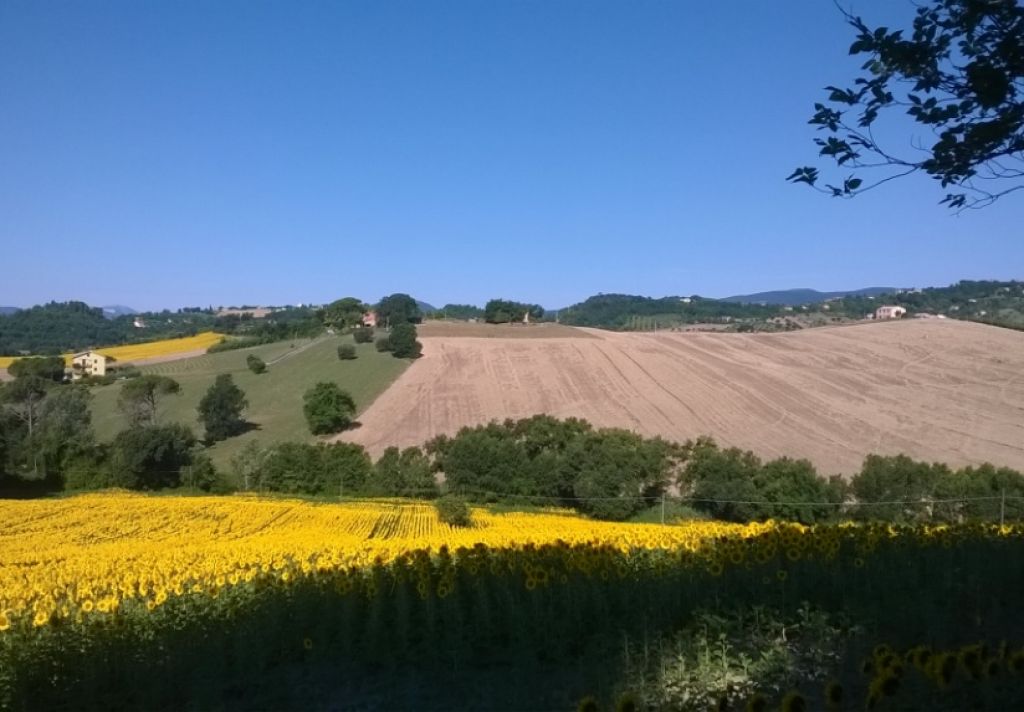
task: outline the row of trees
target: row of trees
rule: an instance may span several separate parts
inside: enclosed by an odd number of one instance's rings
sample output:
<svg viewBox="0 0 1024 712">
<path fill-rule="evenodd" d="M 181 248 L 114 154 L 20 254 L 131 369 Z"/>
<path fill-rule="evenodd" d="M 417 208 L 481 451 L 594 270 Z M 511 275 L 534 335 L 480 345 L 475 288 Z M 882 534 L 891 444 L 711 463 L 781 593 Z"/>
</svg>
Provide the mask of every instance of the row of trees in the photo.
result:
<svg viewBox="0 0 1024 712">
<path fill-rule="evenodd" d="M 545 310 L 542 306 L 535 304 L 530 304 L 500 299 L 492 299 L 485 304 L 484 311 L 484 320 L 489 323 L 500 323 L 523 322 L 528 315 L 530 321 L 541 321 L 544 317 Z"/>
<path fill-rule="evenodd" d="M 933 522 L 1024 517 L 1024 474 L 990 465 L 957 469 L 915 461 L 905 456 L 868 456 L 861 470 L 849 479 L 820 477 L 810 462 L 785 457 L 765 462 L 749 451 L 719 447 L 708 438 L 679 444 L 618 429 L 596 429 L 584 420 L 536 416 L 463 429 L 453 436 L 438 436 L 422 448 L 388 449 L 375 464 L 359 444 L 328 444 L 282 443 L 264 449 L 252 442 L 233 462 L 234 487 L 287 493 L 435 497 L 442 478 L 445 490 L 481 502 L 566 506 L 601 519 L 627 519 L 678 495 L 699 514 L 732 522 L 779 518 L 811 523 L 842 517 Z M 161 424 L 158 415 L 163 400 L 180 393 L 180 385 L 165 376 L 147 375 L 124 383 L 118 402 L 129 426 L 108 444 L 97 444 L 91 425 L 89 389 L 23 374 L 0 390 L 0 463 L 7 472 L 31 473 L 71 489 L 116 486 L 150 490 L 184 484 L 205 489 L 229 489 L 227 473 L 217 473 L 191 429 L 179 424 Z M 198 408 L 207 443 L 241 433 L 246 399 L 229 374 L 221 374 L 203 397 Z M 334 383 L 318 383 L 305 394 L 304 411 L 313 434 L 335 433 L 351 425 L 355 402 Z"/>
</svg>

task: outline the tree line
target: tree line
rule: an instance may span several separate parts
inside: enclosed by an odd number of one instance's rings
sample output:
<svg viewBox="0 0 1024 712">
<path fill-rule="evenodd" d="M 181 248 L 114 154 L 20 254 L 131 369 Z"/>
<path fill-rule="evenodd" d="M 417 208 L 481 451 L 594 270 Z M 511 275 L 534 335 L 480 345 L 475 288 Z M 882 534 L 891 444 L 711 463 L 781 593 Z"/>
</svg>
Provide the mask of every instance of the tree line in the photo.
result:
<svg viewBox="0 0 1024 712">
<path fill-rule="evenodd" d="M 388 448 L 375 462 L 360 445 L 349 443 L 248 443 L 223 472 L 216 469 L 190 428 L 157 420 L 161 401 L 178 393 L 177 384 L 167 377 L 148 375 L 124 384 L 119 404 L 129 426 L 108 445 L 97 444 L 91 430 L 88 390 L 79 386 L 44 385 L 23 376 L 0 389 L 0 462 L 8 473 L 34 473 L 60 488 L 75 489 L 116 486 L 149 490 L 183 486 L 218 492 L 242 490 L 335 497 L 386 496 L 434 498 L 448 492 L 476 503 L 568 507 L 597 519 L 626 520 L 668 507 L 669 516 L 696 516 L 738 522 L 778 518 L 811 524 L 849 517 L 911 523 L 1024 518 L 1024 474 L 988 464 L 957 469 L 900 456 L 871 455 L 850 479 L 820 476 L 810 461 L 785 457 L 764 461 L 749 451 L 721 447 L 707 437 L 679 443 L 615 428 L 596 428 L 584 420 L 543 415 L 464 428 L 454 435 L 440 435 L 421 447 Z M 207 443 L 232 436 L 244 429 L 245 395 L 227 374 L 218 377 L 199 406 Z M 350 424 L 356 409 L 351 397 L 332 383 L 322 383 L 307 391 L 304 410 L 313 435 L 338 432 Z"/>
</svg>

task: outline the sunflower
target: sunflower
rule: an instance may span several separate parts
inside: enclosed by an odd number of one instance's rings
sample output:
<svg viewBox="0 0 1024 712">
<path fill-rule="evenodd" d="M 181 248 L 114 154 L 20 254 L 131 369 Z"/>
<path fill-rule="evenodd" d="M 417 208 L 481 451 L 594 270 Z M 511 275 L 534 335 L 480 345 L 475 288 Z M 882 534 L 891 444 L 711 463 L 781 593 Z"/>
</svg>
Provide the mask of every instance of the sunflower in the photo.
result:
<svg viewBox="0 0 1024 712">
<path fill-rule="evenodd" d="M 824 690 L 825 698 L 830 708 L 837 708 L 841 705 L 843 697 L 843 689 L 841 684 L 836 680 L 831 680 L 826 685 Z"/>
<path fill-rule="evenodd" d="M 756 693 L 749 698 L 745 706 L 745 712 L 766 712 L 768 705 L 768 700 L 762 693 Z"/>
<path fill-rule="evenodd" d="M 11 622 L 9 617 L 5 611 L 1 611 L 0 614 L 0 631 L 5 631 L 9 629 L 11 625 Z"/>
<path fill-rule="evenodd" d="M 303 641 L 303 646 L 305 650 L 309 651 L 313 649 L 313 642 L 311 638 L 307 637 Z"/>
<path fill-rule="evenodd" d="M 1010 655 L 1008 665 L 1009 671 L 1016 675 L 1020 675 L 1024 674 L 1024 649 L 1016 651 Z"/>
<path fill-rule="evenodd" d="M 808 708 L 806 699 L 797 691 L 791 691 L 783 698 L 781 708 L 782 712 L 805 712 Z"/>
<path fill-rule="evenodd" d="M 784 582 L 787 578 L 788 575 L 786 571 L 781 569 L 776 572 L 776 577 L 779 582 Z"/>
</svg>

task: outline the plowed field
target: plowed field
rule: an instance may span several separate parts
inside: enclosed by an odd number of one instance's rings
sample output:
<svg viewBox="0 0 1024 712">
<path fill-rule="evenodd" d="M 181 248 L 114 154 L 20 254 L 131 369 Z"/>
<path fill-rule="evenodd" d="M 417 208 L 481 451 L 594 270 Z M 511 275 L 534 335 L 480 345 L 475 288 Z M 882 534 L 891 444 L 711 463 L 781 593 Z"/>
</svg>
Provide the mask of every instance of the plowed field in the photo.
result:
<svg viewBox="0 0 1024 712">
<path fill-rule="evenodd" d="M 987 461 L 1024 470 L 1024 333 L 954 320 L 910 320 L 774 334 L 692 333 L 626 334 L 587 330 L 593 338 L 551 338 L 543 339 L 423 337 L 424 353 L 360 418 L 362 426 L 342 437 L 364 444 L 376 455 L 389 445 L 417 445 L 434 436 L 491 420 L 545 413 L 561 417 L 579 416 L 601 426 L 616 426 L 681 440 L 702 435 L 770 457 L 786 455 L 811 459 L 824 474 L 853 474 L 868 453 L 896 454 L 960 465 Z"/>
</svg>

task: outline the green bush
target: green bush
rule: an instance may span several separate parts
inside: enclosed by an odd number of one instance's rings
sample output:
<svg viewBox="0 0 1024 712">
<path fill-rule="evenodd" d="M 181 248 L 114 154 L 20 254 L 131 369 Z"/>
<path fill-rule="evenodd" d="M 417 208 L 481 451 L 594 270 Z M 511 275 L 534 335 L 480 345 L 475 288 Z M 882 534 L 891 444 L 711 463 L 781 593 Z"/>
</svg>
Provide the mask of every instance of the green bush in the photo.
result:
<svg viewBox="0 0 1024 712">
<path fill-rule="evenodd" d="M 388 352 L 392 350 L 392 346 L 390 338 L 386 336 L 377 339 L 375 343 L 376 350 L 379 352 Z"/>
<path fill-rule="evenodd" d="M 417 358 L 421 356 L 422 352 L 422 345 L 417 339 L 417 333 L 416 328 L 413 324 L 407 323 L 399 323 L 393 327 L 389 336 L 389 341 L 393 355 L 398 358 Z"/>
<path fill-rule="evenodd" d="M 261 374 L 266 372 L 267 366 L 265 362 L 258 356 L 254 354 L 249 354 L 247 357 L 246 362 L 249 369 L 255 374 Z"/>
<path fill-rule="evenodd" d="M 319 435 L 340 432 L 350 425 L 355 415 L 356 405 L 351 395 L 332 382 L 318 382 L 304 394 L 304 413 L 312 434 Z"/>
<path fill-rule="evenodd" d="M 353 360 L 357 358 L 356 350 L 354 346 L 349 344 L 342 344 L 337 347 L 337 355 L 340 360 Z"/>
<path fill-rule="evenodd" d="M 372 343 L 374 335 L 374 330 L 372 327 L 363 326 L 357 327 L 351 332 L 356 343 Z"/>
<path fill-rule="evenodd" d="M 468 527 L 472 525 L 471 513 L 466 499 L 460 496 L 451 494 L 447 494 L 439 498 L 435 502 L 435 506 L 440 521 L 454 527 Z"/>
</svg>

